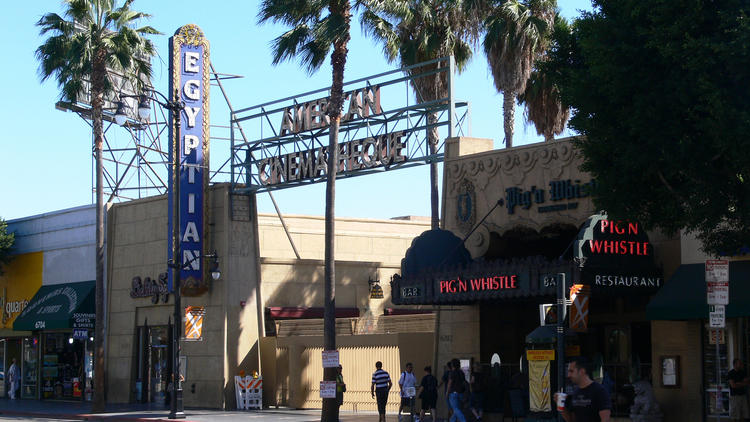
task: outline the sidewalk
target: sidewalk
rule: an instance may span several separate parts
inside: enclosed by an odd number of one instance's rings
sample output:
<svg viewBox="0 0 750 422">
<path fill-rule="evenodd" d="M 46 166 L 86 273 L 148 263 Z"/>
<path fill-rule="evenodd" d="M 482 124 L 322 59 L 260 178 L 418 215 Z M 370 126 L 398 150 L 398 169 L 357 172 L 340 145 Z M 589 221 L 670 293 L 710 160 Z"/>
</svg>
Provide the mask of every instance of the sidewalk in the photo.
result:
<svg viewBox="0 0 750 422">
<path fill-rule="evenodd" d="M 91 414 L 91 403 L 78 403 L 30 400 L 14 400 L 0 399 L 0 417 L 19 417 L 49 419 L 126 421 L 130 422 L 143 421 L 171 421 L 168 417 L 169 409 L 138 404 L 108 405 L 105 413 Z M 206 422 L 219 420 L 223 422 L 248 421 L 315 422 L 320 421 L 320 410 L 276 409 L 272 408 L 261 411 L 228 411 L 208 409 L 185 409 L 186 418 L 184 422 Z M 341 412 L 340 417 L 341 422 L 377 422 L 377 413 L 360 413 Z M 387 422 L 397 422 L 397 418 L 395 414 L 387 416 Z"/>
</svg>

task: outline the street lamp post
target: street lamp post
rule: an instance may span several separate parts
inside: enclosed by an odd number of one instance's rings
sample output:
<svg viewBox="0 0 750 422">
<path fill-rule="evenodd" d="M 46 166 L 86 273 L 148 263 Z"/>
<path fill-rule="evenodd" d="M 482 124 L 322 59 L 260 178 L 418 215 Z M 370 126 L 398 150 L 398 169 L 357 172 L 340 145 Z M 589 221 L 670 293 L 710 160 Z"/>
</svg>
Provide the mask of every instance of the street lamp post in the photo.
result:
<svg viewBox="0 0 750 422">
<path fill-rule="evenodd" d="M 175 100 L 171 100 L 156 90 L 150 89 L 138 96 L 131 96 L 139 99 L 138 110 L 139 118 L 146 119 L 150 113 L 149 99 L 154 101 L 170 111 L 174 124 L 174 135 L 172 141 L 172 205 L 173 209 L 172 220 L 173 231 L 172 236 L 172 259 L 168 265 L 172 268 L 173 280 L 174 308 L 174 320 L 172 342 L 173 369 L 172 374 L 172 392 L 169 419 L 180 419 L 185 418 L 182 386 L 179 378 L 180 370 L 180 331 L 182 318 L 181 309 L 181 273 L 182 267 L 180 257 L 180 219 L 179 215 L 180 169 L 180 140 L 181 114 L 185 106 L 179 99 L 179 90 L 175 89 L 174 96 Z M 118 124 L 123 125 L 126 119 L 124 102 L 120 101 L 117 108 L 115 119 Z M 129 96 L 123 94 L 121 98 Z"/>
</svg>

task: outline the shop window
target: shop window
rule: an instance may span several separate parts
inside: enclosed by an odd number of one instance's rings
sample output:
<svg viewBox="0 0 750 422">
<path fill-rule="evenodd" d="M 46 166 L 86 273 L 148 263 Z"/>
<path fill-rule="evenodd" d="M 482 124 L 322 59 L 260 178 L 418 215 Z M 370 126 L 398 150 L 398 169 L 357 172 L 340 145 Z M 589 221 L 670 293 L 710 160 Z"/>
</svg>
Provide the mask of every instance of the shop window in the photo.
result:
<svg viewBox="0 0 750 422">
<path fill-rule="evenodd" d="M 39 341 L 38 337 L 28 337 L 23 339 L 22 383 L 22 398 L 33 399 L 38 399 L 38 384 L 37 386 L 39 364 L 38 360 L 39 352 Z"/>
<path fill-rule="evenodd" d="M 629 336 L 627 330 L 623 328 L 611 328 L 608 330 L 607 341 L 607 351 L 606 362 L 610 364 L 614 364 L 629 363 L 630 357 Z"/>
<path fill-rule="evenodd" d="M 85 354 L 85 340 L 73 339 L 70 333 L 44 333 L 44 346 L 42 374 L 42 398 L 49 399 L 73 399 L 78 400 L 82 399 L 82 388 L 85 378 L 84 358 Z"/>
</svg>

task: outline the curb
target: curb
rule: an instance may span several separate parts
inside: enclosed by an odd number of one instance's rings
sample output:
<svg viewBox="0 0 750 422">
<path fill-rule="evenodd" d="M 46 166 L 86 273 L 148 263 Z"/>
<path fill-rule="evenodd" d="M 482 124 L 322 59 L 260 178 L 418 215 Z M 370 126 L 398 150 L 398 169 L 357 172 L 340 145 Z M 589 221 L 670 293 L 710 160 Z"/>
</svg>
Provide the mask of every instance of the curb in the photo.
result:
<svg viewBox="0 0 750 422">
<path fill-rule="evenodd" d="M 166 418 L 160 416 L 156 417 L 136 417 L 114 414 L 79 414 L 71 413 L 67 414 L 63 413 L 32 412 L 5 410 L 0 410 L 0 415 L 17 416 L 35 418 L 66 419 L 75 419 L 84 421 L 95 420 L 108 420 L 117 421 L 140 422 L 170 422 L 174 420 Z M 182 422 L 198 422 L 187 419 L 182 419 Z"/>
</svg>

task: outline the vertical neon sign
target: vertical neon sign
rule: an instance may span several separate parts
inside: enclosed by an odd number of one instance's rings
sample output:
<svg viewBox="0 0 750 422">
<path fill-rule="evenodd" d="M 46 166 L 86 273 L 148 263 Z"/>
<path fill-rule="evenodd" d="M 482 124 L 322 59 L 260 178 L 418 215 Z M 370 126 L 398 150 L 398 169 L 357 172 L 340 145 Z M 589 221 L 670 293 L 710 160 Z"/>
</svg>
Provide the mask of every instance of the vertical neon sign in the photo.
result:
<svg viewBox="0 0 750 422">
<path fill-rule="evenodd" d="M 204 261 L 201 257 L 205 255 L 208 245 L 207 238 L 208 230 L 208 207 L 206 189 L 208 185 L 209 109 L 209 44 L 200 28 L 192 23 L 179 28 L 170 40 L 170 95 L 172 100 L 183 102 L 184 108 L 181 115 L 179 133 L 179 157 L 180 163 L 179 186 L 180 238 L 182 294 L 188 296 L 200 295 L 208 290 L 208 272 Z M 170 165 L 170 177 L 168 221 L 168 256 L 173 256 L 172 234 L 173 196 L 173 178 Z M 170 139 L 173 143 L 175 138 L 174 122 L 170 119 Z M 168 289 L 173 292 L 172 272 L 169 272 Z M 174 159 L 171 147 L 170 149 L 170 161 Z"/>
</svg>

